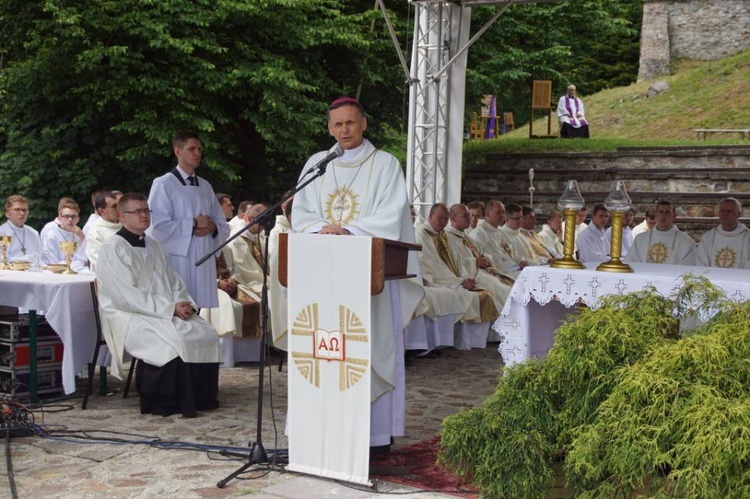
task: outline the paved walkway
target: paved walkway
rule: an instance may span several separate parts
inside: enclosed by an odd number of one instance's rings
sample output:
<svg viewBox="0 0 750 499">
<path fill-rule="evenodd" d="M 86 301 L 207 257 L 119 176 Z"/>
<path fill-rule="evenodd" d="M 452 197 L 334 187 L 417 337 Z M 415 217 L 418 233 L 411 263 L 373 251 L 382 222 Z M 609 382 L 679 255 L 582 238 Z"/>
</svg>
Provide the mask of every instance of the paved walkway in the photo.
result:
<svg viewBox="0 0 750 499">
<path fill-rule="evenodd" d="M 241 466 L 244 460 L 233 460 L 218 455 L 181 449 L 161 449 L 146 445 L 101 443 L 88 444 L 58 435 L 59 439 L 32 437 L 10 439 L 13 476 L 19 498 L 151 498 L 155 497 L 214 498 L 251 496 L 255 498 L 365 498 L 382 497 L 383 493 L 403 493 L 415 489 L 376 481 L 374 489 L 359 490 L 344 483 L 287 472 L 255 470 L 231 481 L 221 490 L 215 484 Z M 34 411 L 36 423 L 51 429 L 70 431 L 72 436 L 85 433 L 94 438 L 120 438 L 130 440 L 194 443 L 206 445 L 245 447 L 256 438 L 258 367 L 253 364 L 221 370 L 220 387 L 221 408 L 192 419 L 140 415 L 137 396 L 121 398 L 122 383 L 110 377 L 110 389 L 117 389 L 116 395 L 105 397 L 93 396 L 86 411 L 80 409 L 81 397 L 46 405 L 44 411 Z M 445 350 L 437 359 L 410 359 L 407 369 L 407 435 L 395 441 L 395 449 L 436 436 L 444 417 L 465 408 L 480 404 L 493 392 L 502 362 L 494 344 L 485 349 L 468 351 Z M 288 448 L 284 434 L 287 389 L 286 364 L 283 372 L 265 370 L 262 441 L 266 451 Z M 0 466 L 0 497 L 11 497 L 4 450 Z M 407 494 L 411 498 L 445 498 L 450 496 L 426 492 Z"/>
</svg>

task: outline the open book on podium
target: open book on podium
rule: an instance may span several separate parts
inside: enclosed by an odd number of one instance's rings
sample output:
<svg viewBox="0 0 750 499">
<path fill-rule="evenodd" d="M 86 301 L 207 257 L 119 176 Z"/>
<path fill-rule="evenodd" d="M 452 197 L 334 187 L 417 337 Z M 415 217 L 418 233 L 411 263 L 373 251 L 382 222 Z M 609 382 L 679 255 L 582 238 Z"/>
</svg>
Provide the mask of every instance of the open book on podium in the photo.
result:
<svg viewBox="0 0 750 499">
<path fill-rule="evenodd" d="M 369 481 L 369 462 L 371 402 L 397 385 L 393 377 L 394 341 L 393 305 L 398 303 L 398 293 L 386 281 L 411 277 L 407 272 L 408 251 L 421 249 L 416 245 L 363 236 L 297 234 L 281 234 L 279 241 L 279 282 L 287 286 L 288 350 L 288 400 L 287 425 L 289 444 L 289 470 L 367 485 Z"/>
</svg>

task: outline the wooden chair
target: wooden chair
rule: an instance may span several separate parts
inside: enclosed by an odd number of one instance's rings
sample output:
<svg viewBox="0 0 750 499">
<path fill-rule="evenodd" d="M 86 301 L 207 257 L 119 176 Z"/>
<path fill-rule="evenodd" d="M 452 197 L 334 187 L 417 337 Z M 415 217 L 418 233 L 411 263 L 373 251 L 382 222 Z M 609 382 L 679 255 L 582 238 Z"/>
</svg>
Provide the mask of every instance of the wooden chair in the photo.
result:
<svg viewBox="0 0 750 499">
<path fill-rule="evenodd" d="M 505 134 L 509 131 L 514 129 L 514 117 L 512 112 L 504 112 L 502 116 L 503 116 L 503 127 Z"/>
<path fill-rule="evenodd" d="M 558 136 L 552 134 L 552 115 L 554 109 L 551 104 L 552 94 L 552 81 L 548 80 L 534 80 L 532 87 L 532 100 L 529 125 L 529 138 L 555 138 Z M 533 132 L 533 124 L 535 111 L 543 111 L 547 113 L 547 135 L 535 135 Z"/>
<path fill-rule="evenodd" d="M 472 121 L 470 127 L 470 140 L 482 140 L 484 137 L 484 131 L 478 118 L 477 113 L 472 113 Z"/>
</svg>

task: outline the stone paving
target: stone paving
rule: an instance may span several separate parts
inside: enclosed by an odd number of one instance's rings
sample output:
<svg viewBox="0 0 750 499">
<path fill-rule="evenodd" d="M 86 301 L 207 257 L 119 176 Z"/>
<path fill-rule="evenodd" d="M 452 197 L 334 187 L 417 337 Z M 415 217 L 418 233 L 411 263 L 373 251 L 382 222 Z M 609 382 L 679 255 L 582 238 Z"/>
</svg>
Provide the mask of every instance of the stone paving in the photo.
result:
<svg viewBox="0 0 750 499">
<path fill-rule="evenodd" d="M 215 485 L 247 461 L 211 453 L 179 449 L 162 449 L 146 445 L 101 443 L 84 443 L 71 437 L 85 433 L 94 438 L 191 443 L 237 448 L 246 453 L 248 443 L 256 439 L 257 425 L 258 364 L 248 364 L 229 369 L 222 369 L 220 375 L 220 408 L 189 420 L 179 416 L 159 417 L 140 414 L 136 393 L 124 400 L 121 395 L 123 383 L 109 377 L 111 396 L 92 396 L 87 410 L 81 410 L 81 397 L 45 404 L 44 411 L 34 411 L 36 423 L 49 429 L 69 431 L 70 435 L 55 431 L 55 438 L 27 437 L 10 439 L 12 476 L 8 477 L 6 459 L 0 459 L 0 497 L 10 497 L 9 480 L 14 480 L 19 498 L 149 498 L 154 497 L 215 498 L 251 496 L 255 498 L 295 498 L 318 497 L 369 498 L 389 493 L 403 494 L 415 490 L 379 481 L 373 489 L 358 490 L 343 483 L 294 473 L 253 468 L 239 479 L 232 480 L 221 490 Z M 444 350 L 438 358 L 410 358 L 407 367 L 407 421 L 406 436 L 395 441 L 395 449 L 435 436 L 445 416 L 482 403 L 493 392 L 502 362 L 494 344 L 485 349 L 468 351 Z M 286 364 L 282 373 L 275 366 L 265 371 L 263 408 L 262 443 L 267 451 L 287 448 L 287 442 L 283 433 L 287 400 Z M 420 492 L 407 497 L 449 497 L 444 495 Z"/>
</svg>

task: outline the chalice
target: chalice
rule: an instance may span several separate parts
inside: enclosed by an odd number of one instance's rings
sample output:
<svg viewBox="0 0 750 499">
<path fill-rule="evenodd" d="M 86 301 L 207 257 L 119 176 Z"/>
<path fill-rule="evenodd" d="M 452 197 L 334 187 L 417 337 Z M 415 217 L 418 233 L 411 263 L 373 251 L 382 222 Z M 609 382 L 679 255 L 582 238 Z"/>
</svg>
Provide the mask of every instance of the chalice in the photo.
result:
<svg viewBox="0 0 750 499">
<path fill-rule="evenodd" d="M 66 270 L 63 271 L 62 274 L 76 274 L 78 273 L 71 269 L 72 257 L 77 248 L 77 241 L 60 241 L 59 245 L 66 257 Z"/>
<path fill-rule="evenodd" d="M 12 236 L 8 235 L 0 235 L 0 246 L 2 254 L 2 260 L 0 263 L 0 270 L 6 270 L 10 268 L 7 262 L 7 249 L 10 245 L 12 241 Z"/>
</svg>

